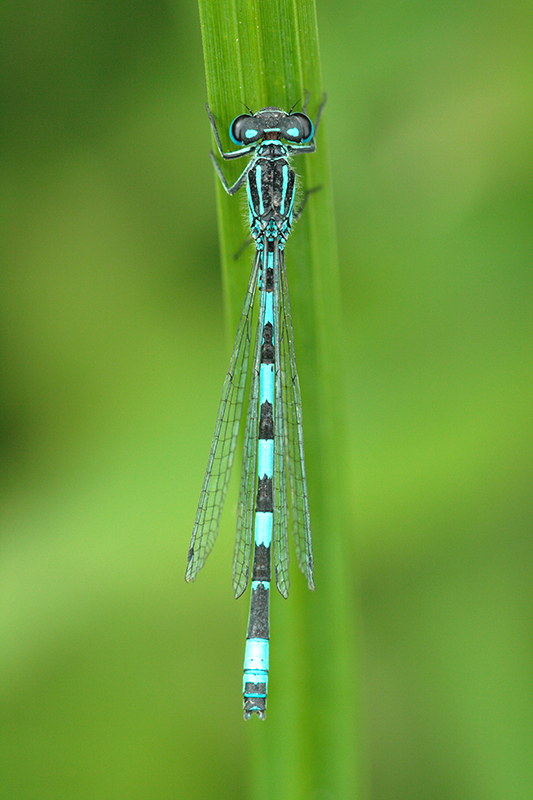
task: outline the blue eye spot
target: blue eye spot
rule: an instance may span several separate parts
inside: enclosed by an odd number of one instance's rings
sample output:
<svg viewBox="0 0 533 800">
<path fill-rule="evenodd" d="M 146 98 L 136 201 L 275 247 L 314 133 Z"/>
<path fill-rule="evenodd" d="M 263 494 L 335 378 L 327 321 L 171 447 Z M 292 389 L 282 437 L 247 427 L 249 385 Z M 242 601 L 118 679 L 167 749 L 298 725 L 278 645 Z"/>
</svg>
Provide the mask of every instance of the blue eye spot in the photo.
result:
<svg viewBox="0 0 533 800">
<path fill-rule="evenodd" d="M 300 135 L 300 132 L 298 128 L 291 128 L 287 130 L 287 134 L 292 137 L 296 137 Z"/>
<path fill-rule="evenodd" d="M 253 129 L 250 129 L 245 132 L 245 134 L 246 138 L 250 139 L 255 137 L 258 135 L 258 131 Z"/>
</svg>

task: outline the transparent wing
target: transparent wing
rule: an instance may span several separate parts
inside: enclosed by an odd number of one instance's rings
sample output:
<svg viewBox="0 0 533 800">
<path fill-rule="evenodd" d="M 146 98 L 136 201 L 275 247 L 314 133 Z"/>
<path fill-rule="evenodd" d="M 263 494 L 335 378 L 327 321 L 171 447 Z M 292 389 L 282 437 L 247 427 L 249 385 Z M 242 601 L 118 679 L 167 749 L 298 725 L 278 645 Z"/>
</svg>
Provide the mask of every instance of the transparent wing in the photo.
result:
<svg viewBox="0 0 533 800">
<path fill-rule="evenodd" d="M 287 461 L 287 443 L 286 426 L 284 418 L 284 389 L 286 382 L 285 371 L 289 365 L 285 362 L 282 346 L 282 335 L 280 305 L 281 296 L 280 273 L 280 266 L 284 258 L 283 251 L 280 251 L 276 244 L 274 248 L 274 295 L 273 299 L 274 313 L 275 380 L 274 425 L 274 470 L 273 474 L 274 520 L 274 559 L 277 588 L 284 598 L 288 597 L 290 582 L 289 578 L 288 507 L 286 469 Z"/>
<path fill-rule="evenodd" d="M 280 333 L 282 396 L 283 441 L 285 454 L 285 463 L 288 468 L 290 491 L 292 524 L 291 528 L 299 566 L 306 579 L 310 589 L 314 590 L 313 569 L 313 561 L 308 494 L 305 467 L 301 396 L 294 349 L 294 341 L 284 254 L 282 250 L 279 255 L 280 317 L 281 326 Z"/>
<path fill-rule="evenodd" d="M 213 547 L 218 531 L 220 516 L 226 494 L 237 441 L 247 376 L 251 331 L 250 331 L 254 300 L 260 266 L 260 258 L 256 254 L 227 375 L 224 382 L 207 468 L 201 492 L 188 555 L 188 563 L 185 577 L 187 581 L 193 581 Z"/>
<path fill-rule="evenodd" d="M 248 584 L 256 498 L 257 448 L 259 416 L 259 397 L 262 332 L 264 323 L 265 301 L 265 293 L 261 291 L 260 300 L 260 306 L 254 351 L 250 392 L 248 403 L 244 440 L 243 464 L 237 515 L 237 529 L 233 565 L 233 586 L 236 599 L 244 592 Z"/>
</svg>

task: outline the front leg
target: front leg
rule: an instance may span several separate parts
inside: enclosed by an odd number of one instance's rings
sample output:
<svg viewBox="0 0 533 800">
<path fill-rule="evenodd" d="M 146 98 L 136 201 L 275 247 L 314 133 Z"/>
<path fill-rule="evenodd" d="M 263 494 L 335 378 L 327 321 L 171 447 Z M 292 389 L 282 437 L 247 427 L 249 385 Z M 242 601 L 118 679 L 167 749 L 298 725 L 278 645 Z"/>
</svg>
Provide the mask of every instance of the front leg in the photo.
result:
<svg viewBox="0 0 533 800">
<path fill-rule="evenodd" d="M 250 161 L 235 183 L 231 186 L 229 186 L 225 177 L 216 160 L 215 154 L 211 150 L 210 156 L 218 175 L 224 188 L 229 195 L 233 195 L 243 186 L 246 181 L 248 173 L 251 167 L 255 162 L 255 160 Z"/>
<path fill-rule="evenodd" d="M 323 92 L 323 99 L 318 111 L 316 122 L 314 125 L 314 131 L 312 140 L 308 143 L 303 145 L 293 144 L 289 145 L 288 149 L 291 154 L 299 154 L 312 153 L 316 151 L 315 137 L 320 123 L 322 112 L 327 100 L 327 95 Z M 307 96 L 303 108 L 305 114 L 309 98 L 309 92 L 307 92 Z"/>
<path fill-rule="evenodd" d="M 245 147 L 238 151 L 234 151 L 227 153 L 223 150 L 214 118 L 207 103 L 206 102 L 206 107 L 220 155 L 226 160 L 238 158 L 247 155 L 253 151 L 256 145 Z"/>
<path fill-rule="evenodd" d="M 316 122 L 314 125 L 314 132 L 313 139 L 317 132 L 319 125 L 323 109 L 326 103 L 327 99 L 327 95 L 324 91 L 323 95 L 323 99 L 318 111 Z M 304 113 L 307 113 L 306 110 L 309 99 L 310 94 L 308 90 L 306 100 L 304 104 L 302 109 Z"/>
</svg>

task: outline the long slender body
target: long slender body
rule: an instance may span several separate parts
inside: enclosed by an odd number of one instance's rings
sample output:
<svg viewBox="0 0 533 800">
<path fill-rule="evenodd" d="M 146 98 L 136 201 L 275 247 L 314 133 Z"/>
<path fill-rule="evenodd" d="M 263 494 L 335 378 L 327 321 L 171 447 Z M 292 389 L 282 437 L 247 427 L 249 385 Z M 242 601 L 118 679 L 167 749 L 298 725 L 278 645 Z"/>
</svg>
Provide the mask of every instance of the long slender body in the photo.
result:
<svg viewBox="0 0 533 800">
<path fill-rule="evenodd" d="M 254 714 L 265 719 L 269 665 L 269 603 L 273 549 L 277 588 L 284 597 L 288 597 L 288 508 L 287 472 L 290 486 L 292 529 L 299 565 L 310 587 L 314 589 L 312 549 L 304 456 L 300 390 L 296 367 L 284 255 L 284 246 L 291 229 L 294 214 L 295 174 L 289 163 L 289 155 L 315 152 L 313 123 L 305 113 L 287 113 L 272 107 L 237 117 L 230 127 L 231 138 L 244 149 L 228 153 L 223 152 L 215 122 L 207 108 L 220 154 L 226 160 L 254 154 L 241 175 L 230 187 L 211 152 L 211 157 L 226 191 L 232 195 L 246 183 L 251 233 L 256 243 L 256 254 L 231 361 L 225 381 L 210 454 L 189 551 L 186 580 L 194 580 L 214 544 L 236 445 L 248 369 L 253 305 L 257 284 L 261 292 L 244 441 L 244 454 L 239 501 L 233 571 L 234 596 L 241 596 L 248 584 L 253 534 L 254 539 L 250 610 L 244 666 L 243 691 L 245 720 Z"/>
<path fill-rule="evenodd" d="M 275 373 L 273 293 L 273 280 L 272 253 L 268 249 L 261 251 L 261 297 L 258 333 L 261 337 L 259 391 L 259 428 L 257 442 L 257 491 L 255 508 L 254 547 L 250 609 L 244 664 L 243 691 L 245 719 L 255 712 L 261 718 L 265 718 L 269 663 L 269 618 L 273 521 L 273 502 Z"/>
</svg>

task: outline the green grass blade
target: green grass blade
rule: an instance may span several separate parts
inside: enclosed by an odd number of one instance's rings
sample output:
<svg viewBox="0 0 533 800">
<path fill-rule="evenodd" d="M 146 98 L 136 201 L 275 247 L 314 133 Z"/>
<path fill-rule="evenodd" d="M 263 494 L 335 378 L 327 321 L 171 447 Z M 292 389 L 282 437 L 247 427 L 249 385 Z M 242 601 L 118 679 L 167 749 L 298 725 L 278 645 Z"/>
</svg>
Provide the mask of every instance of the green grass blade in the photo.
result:
<svg viewBox="0 0 533 800">
<path fill-rule="evenodd" d="M 293 159 L 302 189 L 322 186 L 310 199 L 286 246 L 287 266 L 299 372 L 303 398 L 306 455 L 315 557 L 316 592 L 310 595 L 293 562 L 291 596 L 286 604 L 273 597 L 271 679 L 267 720 L 263 726 L 252 720 L 247 734 L 263 743 L 257 748 L 254 785 L 256 797 L 304 798 L 322 789 L 324 796 L 357 798 L 361 796 L 358 687 L 355 635 L 357 618 L 353 580 L 345 564 L 343 523 L 345 462 L 343 438 L 345 408 L 340 350 L 340 297 L 333 209 L 326 148 L 327 107 L 317 136 L 317 153 Z M 214 114 L 225 149 L 235 149 L 226 132 L 230 123 L 243 109 L 242 102 L 254 110 L 269 105 L 289 109 L 310 91 L 309 114 L 314 120 L 322 99 L 321 74 L 314 0 L 199 0 L 209 103 Z M 228 197 L 217 181 L 219 226 L 226 297 L 232 331 L 239 314 L 250 265 L 250 254 L 232 258 L 249 234 L 238 200 Z M 229 183 L 236 179 L 245 165 L 239 161 L 222 165 Z"/>
</svg>

